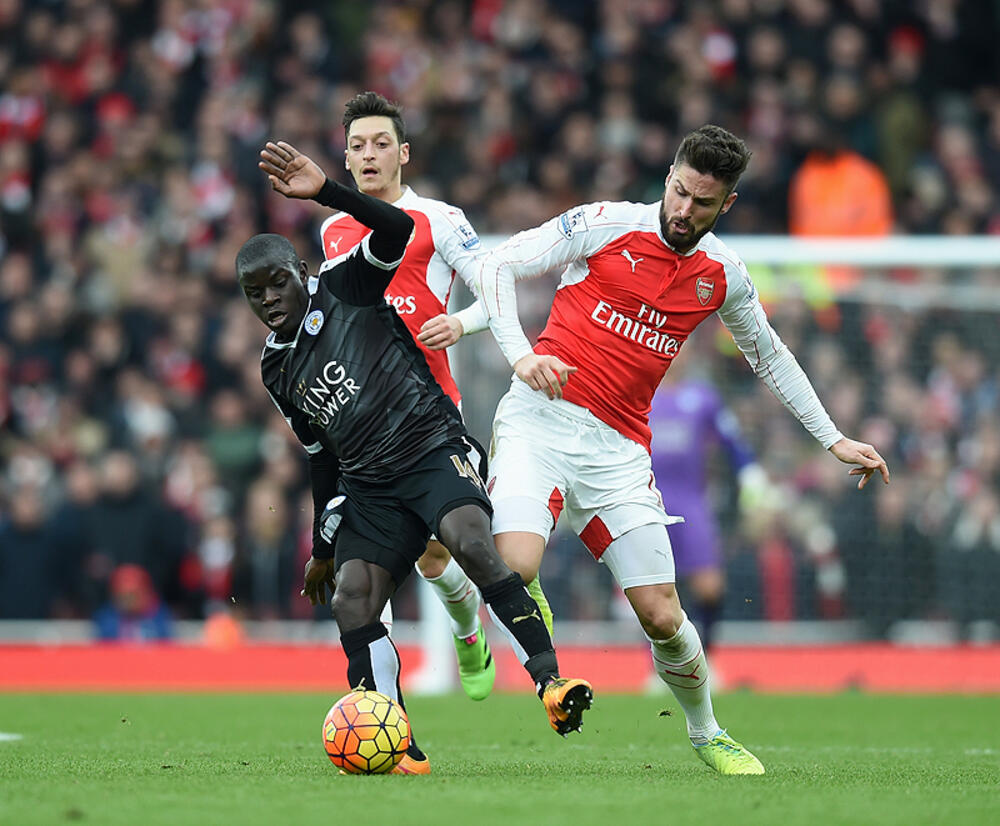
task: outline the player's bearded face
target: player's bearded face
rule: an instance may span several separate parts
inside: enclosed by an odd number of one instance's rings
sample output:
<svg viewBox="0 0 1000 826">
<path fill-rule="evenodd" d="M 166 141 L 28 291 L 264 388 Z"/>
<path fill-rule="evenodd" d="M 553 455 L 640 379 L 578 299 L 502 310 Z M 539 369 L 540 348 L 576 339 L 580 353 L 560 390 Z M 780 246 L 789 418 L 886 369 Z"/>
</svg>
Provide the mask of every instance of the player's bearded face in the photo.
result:
<svg viewBox="0 0 1000 826">
<path fill-rule="evenodd" d="M 684 163 L 676 167 L 672 166 L 667 178 L 660 214 L 661 233 L 671 247 L 682 252 L 692 249 L 704 235 L 713 229 L 720 215 L 728 211 L 736 197 L 736 193 L 730 193 L 723 182 L 711 175 L 700 173 Z"/>
<path fill-rule="evenodd" d="M 382 116 L 372 116 L 357 119 L 351 124 L 346 148 L 346 164 L 360 191 L 375 197 L 387 193 L 393 194 L 400 185 L 402 165 L 409 161 L 409 143 L 399 144 L 392 119 Z"/>
<path fill-rule="evenodd" d="M 255 315 L 283 341 L 292 340 L 300 327 L 310 299 L 305 286 L 306 264 L 300 261 L 297 269 L 290 262 L 265 259 L 241 274 L 239 281 L 245 296 Z"/>
</svg>

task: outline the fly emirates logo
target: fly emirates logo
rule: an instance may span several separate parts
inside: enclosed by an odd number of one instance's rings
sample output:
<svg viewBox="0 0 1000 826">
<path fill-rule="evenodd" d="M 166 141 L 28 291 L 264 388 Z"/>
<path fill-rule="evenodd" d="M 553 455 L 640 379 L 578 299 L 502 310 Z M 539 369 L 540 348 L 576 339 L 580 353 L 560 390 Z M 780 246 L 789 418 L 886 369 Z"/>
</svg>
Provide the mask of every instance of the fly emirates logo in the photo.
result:
<svg viewBox="0 0 1000 826">
<path fill-rule="evenodd" d="M 606 302 L 599 300 L 591 315 L 591 319 L 619 336 L 639 344 L 654 352 L 663 354 L 672 359 L 676 355 L 680 347 L 681 342 L 660 329 L 667 320 L 667 313 L 661 313 L 642 303 L 636 319 L 619 312 Z"/>
<path fill-rule="evenodd" d="M 386 303 L 393 307 L 399 315 L 408 315 L 415 314 L 417 310 L 416 299 L 414 295 L 402 296 L 394 296 L 386 293 L 385 299 Z"/>
<path fill-rule="evenodd" d="M 356 394 L 361 389 L 354 379 L 347 375 L 344 366 L 333 359 L 325 365 L 321 373 L 310 387 L 304 379 L 297 385 L 297 392 L 302 398 L 302 408 L 311 418 L 313 422 L 322 426 L 328 426 L 343 408 Z"/>
</svg>

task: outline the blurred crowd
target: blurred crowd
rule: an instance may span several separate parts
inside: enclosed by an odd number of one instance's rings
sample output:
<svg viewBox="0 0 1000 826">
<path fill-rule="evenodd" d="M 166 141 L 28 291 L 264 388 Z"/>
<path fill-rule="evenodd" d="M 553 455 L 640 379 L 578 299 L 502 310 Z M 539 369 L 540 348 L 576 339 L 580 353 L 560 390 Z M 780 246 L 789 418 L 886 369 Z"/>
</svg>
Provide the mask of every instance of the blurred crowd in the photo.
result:
<svg viewBox="0 0 1000 826">
<path fill-rule="evenodd" d="M 297 592 L 310 547 L 311 512 L 304 458 L 259 383 L 259 355 L 265 331 L 246 309 L 232 274 L 236 249 L 256 231 L 282 232 L 316 268 L 321 207 L 272 195 L 255 164 L 266 139 L 289 140 L 344 182 L 342 104 L 358 90 L 374 89 L 404 104 L 413 155 L 403 182 L 462 207 L 480 232 L 506 234 L 536 224 L 574 204 L 603 199 L 657 200 L 680 136 L 707 121 L 744 135 L 755 154 L 724 233 L 859 234 L 1000 234 L 1000 23 L 996 4 L 969 0 L 713 0 L 436 0 L 288 3 L 245 0 L 0 0 L 0 617 L 90 617 L 119 603 L 196 619 L 223 609 L 253 618 L 313 616 Z M 709 336 L 698 347 L 788 501 L 730 521 L 731 618 L 862 617 L 880 634 L 897 618 L 1000 619 L 1000 452 L 997 315 L 832 303 L 821 308 L 796 298 L 772 303 L 774 324 L 802 361 L 842 430 L 877 443 L 894 469 L 893 486 L 857 496 L 789 414 L 778 415 L 737 356 Z M 570 618 L 595 614 L 593 591 L 566 586 L 557 613 Z M 115 583 L 142 589 L 142 598 L 122 598 Z"/>
</svg>

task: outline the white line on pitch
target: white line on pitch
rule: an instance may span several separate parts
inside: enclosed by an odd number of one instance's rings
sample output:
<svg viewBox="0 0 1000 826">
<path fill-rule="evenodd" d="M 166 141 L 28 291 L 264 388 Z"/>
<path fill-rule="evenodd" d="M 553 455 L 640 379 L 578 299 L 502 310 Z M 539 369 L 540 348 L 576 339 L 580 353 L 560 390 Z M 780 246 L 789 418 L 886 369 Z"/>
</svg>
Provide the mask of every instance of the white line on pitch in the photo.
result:
<svg viewBox="0 0 1000 826">
<path fill-rule="evenodd" d="M 12 741 L 21 740 L 23 736 L 17 733 L 4 732 L 0 732 L 0 742 L 7 741 Z"/>
</svg>

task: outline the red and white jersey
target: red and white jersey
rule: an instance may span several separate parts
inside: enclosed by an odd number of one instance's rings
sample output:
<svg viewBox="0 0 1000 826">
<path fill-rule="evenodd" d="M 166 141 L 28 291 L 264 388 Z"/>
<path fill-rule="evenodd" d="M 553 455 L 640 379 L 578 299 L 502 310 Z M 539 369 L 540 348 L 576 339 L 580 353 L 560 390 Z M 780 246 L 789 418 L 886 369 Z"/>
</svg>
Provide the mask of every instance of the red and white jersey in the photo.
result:
<svg viewBox="0 0 1000 826">
<path fill-rule="evenodd" d="M 403 195 L 393 204 L 414 218 L 415 230 L 402 261 L 385 294 L 386 301 L 395 308 L 424 354 L 435 379 L 458 406 L 460 395 L 452 375 L 446 350 L 430 351 L 415 338 L 424 322 L 446 311 L 456 272 L 474 292 L 481 251 L 481 241 L 461 210 L 443 202 L 419 196 L 410 187 L 405 187 Z M 326 261 L 332 261 L 346 256 L 371 230 L 346 213 L 337 213 L 326 220 L 319 231 Z M 466 333 L 471 331 L 466 323 Z"/>
<path fill-rule="evenodd" d="M 530 352 L 554 355 L 577 370 L 563 389 L 564 399 L 586 408 L 615 429 L 649 449 L 651 440 L 648 417 L 653 394 L 679 349 L 697 325 L 717 312 L 757 375 L 826 448 L 841 438 L 801 368 L 768 322 L 744 263 L 713 234 L 708 232 L 689 253 L 678 253 L 660 236 L 659 204 L 601 202 L 574 208 L 534 229 L 519 233 L 486 255 L 480 273 L 479 292 L 498 343 L 511 364 Z M 514 281 L 565 268 L 546 325 L 533 349 L 518 322 Z"/>
</svg>

